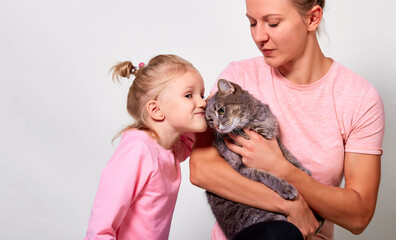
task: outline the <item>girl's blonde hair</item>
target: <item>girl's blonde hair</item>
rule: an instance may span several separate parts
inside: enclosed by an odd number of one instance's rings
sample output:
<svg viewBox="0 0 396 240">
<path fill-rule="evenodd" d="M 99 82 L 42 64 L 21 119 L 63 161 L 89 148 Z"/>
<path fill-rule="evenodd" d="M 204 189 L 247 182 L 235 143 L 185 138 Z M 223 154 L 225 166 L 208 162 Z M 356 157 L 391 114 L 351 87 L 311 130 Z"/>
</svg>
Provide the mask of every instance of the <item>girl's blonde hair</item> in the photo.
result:
<svg viewBox="0 0 396 240">
<path fill-rule="evenodd" d="M 181 57 L 169 54 L 165 55 L 157 55 L 150 60 L 147 65 L 140 63 L 138 67 L 134 66 L 131 61 L 121 62 L 111 68 L 113 81 L 120 81 L 119 77 L 130 78 L 131 74 L 135 76 L 132 84 L 129 89 L 127 100 L 127 111 L 134 120 L 133 124 L 125 128 L 115 136 L 113 140 L 121 135 L 126 131 L 134 128 L 142 130 L 147 130 L 156 135 L 156 133 L 148 126 L 147 117 L 146 104 L 151 100 L 155 100 L 161 92 L 168 84 L 172 79 L 185 73 L 190 70 L 194 70 L 197 71 L 191 63 Z"/>
</svg>

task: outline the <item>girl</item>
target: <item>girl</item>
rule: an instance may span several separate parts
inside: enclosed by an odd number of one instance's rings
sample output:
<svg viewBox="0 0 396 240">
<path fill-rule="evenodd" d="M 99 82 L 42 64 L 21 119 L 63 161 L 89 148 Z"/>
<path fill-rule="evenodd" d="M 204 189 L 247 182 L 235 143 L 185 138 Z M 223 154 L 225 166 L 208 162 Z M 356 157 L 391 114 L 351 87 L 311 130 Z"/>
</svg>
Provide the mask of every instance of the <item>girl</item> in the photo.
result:
<svg viewBox="0 0 396 240">
<path fill-rule="evenodd" d="M 118 80 L 119 76 L 129 78 L 132 73 L 135 77 L 128 94 L 127 107 L 129 113 L 136 122 L 122 131 L 122 138 L 114 154 L 101 174 L 99 186 L 93 206 L 85 239 L 110 239 L 124 240 L 131 239 L 154 239 L 163 240 L 168 238 L 172 216 L 181 180 L 180 167 L 179 163 L 185 160 L 190 154 L 193 142 L 193 135 L 186 132 L 202 132 L 206 130 L 206 122 L 204 116 L 204 108 L 207 103 L 203 100 L 204 84 L 201 76 L 191 63 L 175 55 L 158 55 L 150 60 L 147 66 L 141 63 L 137 69 L 131 62 L 123 62 L 113 67 L 113 78 Z"/>
<path fill-rule="evenodd" d="M 196 147 L 192 153 L 190 163 L 192 183 L 228 199 L 271 211 L 283 213 L 287 216 L 289 221 L 299 228 L 303 236 L 297 232 L 294 239 L 310 238 L 317 239 L 333 239 L 333 222 L 355 234 L 361 233 L 368 225 L 374 213 L 380 179 L 380 161 L 382 153 L 381 145 L 384 133 L 384 116 L 382 100 L 376 90 L 364 79 L 322 53 L 317 39 L 316 32 L 321 22 L 325 0 L 246 0 L 246 15 L 250 22 L 251 35 L 263 56 L 232 63 L 218 77 L 236 82 L 269 106 L 277 118 L 280 128 L 279 140 L 313 173 L 311 177 L 294 167 L 285 160 L 275 140 L 268 141 L 251 131 L 246 130 L 251 140 L 229 135 L 237 144 L 227 143 L 229 149 L 242 156 L 243 163 L 248 166 L 264 170 L 286 180 L 297 188 L 300 194 L 296 201 L 286 201 L 264 185 L 249 180 L 239 175 L 221 158 L 210 144 L 212 136 L 210 132 L 198 137 Z M 263 224 L 243 230 L 236 239 L 254 239 L 259 236 L 263 239 L 285 239 L 284 233 L 295 232 L 288 222 L 269 223 L 270 228 Z M 319 225 L 307 205 L 325 219 L 325 223 L 317 235 L 313 235 Z M 212 239 L 226 239 L 217 225 L 212 232 Z M 344 175 L 345 189 L 339 186 Z"/>
</svg>

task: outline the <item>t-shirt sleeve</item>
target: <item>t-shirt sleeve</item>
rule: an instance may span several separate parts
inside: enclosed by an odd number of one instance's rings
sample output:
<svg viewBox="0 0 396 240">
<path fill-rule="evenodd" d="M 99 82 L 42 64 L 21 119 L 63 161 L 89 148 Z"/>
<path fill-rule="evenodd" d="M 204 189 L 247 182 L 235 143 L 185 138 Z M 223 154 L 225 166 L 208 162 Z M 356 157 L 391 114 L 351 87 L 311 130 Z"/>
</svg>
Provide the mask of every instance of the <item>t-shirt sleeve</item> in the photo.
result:
<svg viewBox="0 0 396 240">
<path fill-rule="evenodd" d="M 122 139 L 116 151 L 102 172 L 99 185 L 89 221 L 86 239 L 92 240 L 97 239 L 106 240 L 115 239 L 117 230 L 121 224 L 128 211 L 130 204 L 134 201 L 150 179 L 155 175 L 158 169 L 158 161 L 156 161 L 145 143 L 128 138 L 130 139 Z"/>
<path fill-rule="evenodd" d="M 382 100 L 380 96 L 374 87 L 370 87 L 366 92 L 363 97 L 360 106 L 354 115 L 352 128 L 349 136 L 346 142 L 345 147 L 345 152 L 361 153 L 365 154 L 382 155 L 383 152 L 382 147 L 383 138 L 384 134 L 385 122 L 384 109 Z"/>
</svg>

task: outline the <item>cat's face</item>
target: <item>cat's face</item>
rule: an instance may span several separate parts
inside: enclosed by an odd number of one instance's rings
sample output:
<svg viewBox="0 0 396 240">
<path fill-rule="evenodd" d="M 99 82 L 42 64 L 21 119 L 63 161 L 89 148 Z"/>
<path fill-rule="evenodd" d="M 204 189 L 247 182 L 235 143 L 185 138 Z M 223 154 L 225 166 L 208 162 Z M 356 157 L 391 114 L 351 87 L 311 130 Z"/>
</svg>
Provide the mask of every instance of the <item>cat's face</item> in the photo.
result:
<svg viewBox="0 0 396 240">
<path fill-rule="evenodd" d="M 240 108 L 238 105 L 224 102 L 219 97 L 215 95 L 208 101 L 207 106 L 205 112 L 205 116 L 207 121 L 209 125 L 217 131 L 221 133 L 228 133 L 232 131 L 237 128 L 241 128 L 239 114 L 240 116 Z"/>
<path fill-rule="evenodd" d="M 243 114 L 241 106 L 242 106 L 241 99 L 238 97 L 234 87 L 231 83 L 225 80 L 219 80 L 218 87 L 218 92 L 211 97 L 209 100 L 206 107 L 205 114 L 206 119 L 209 125 L 217 131 L 221 133 L 228 133 L 234 130 L 234 129 L 241 128 L 242 116 Z"/>
</svg>

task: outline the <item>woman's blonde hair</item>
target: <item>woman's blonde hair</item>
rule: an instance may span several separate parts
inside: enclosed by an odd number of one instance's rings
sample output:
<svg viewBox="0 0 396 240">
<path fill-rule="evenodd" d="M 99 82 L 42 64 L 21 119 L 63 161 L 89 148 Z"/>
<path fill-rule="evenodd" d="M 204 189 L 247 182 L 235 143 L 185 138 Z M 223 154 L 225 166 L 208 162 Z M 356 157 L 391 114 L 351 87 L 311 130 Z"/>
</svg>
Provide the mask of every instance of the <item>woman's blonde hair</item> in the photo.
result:
<svg viewBox="0 0 396 240">
<path fill-rule="evenodd" d="M 127 111 L 134 120 L 133 124 L 125 128 L 115 136 L 113 140 L 121 135 L 126 131 L 134 128 L 142 130 L 147 130 L 156 135 L 156 133 L 148 126 L 147 117 L 146 104 L 151 100 L 155 100 L 162 91 L 172 79 L 183 74 L 189 70 L 193 70 L 197 71 L 191 63 L 184 59 L 178 56 L 170 54 L 165 55 L 157 55 L 150 60 L 147 65 L 140 63 L 138 67 L 134 66 L 131 61 L 121 62 L 111 68 L 113 81 L 117 81 L 120 82 L 120 77 L 125 78 L 130 78 L 131 74 L 135 76 L 132 84 L 129 89 L 127 100 Z"/>
<path fill-rule="evenodd" d="M 300 14 L 304 14 L 309 10 L 313 8 L 313 7 L 317 5 L 324 9 L 325 5 L 325 0 L 291 0 L 294 5 L 300 13 Z"/>
</svg>

